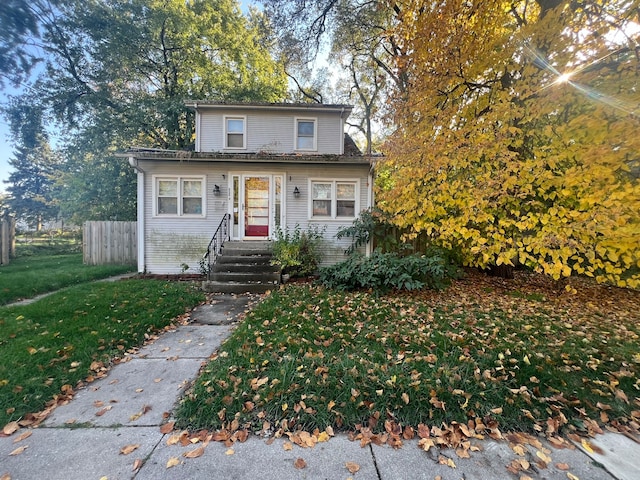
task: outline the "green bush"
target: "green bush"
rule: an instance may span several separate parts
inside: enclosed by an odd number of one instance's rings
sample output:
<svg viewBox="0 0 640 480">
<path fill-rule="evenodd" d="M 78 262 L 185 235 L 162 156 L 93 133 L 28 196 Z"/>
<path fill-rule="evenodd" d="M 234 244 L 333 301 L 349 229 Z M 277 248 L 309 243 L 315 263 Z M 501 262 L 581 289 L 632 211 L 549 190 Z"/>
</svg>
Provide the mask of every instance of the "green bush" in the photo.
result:
<svg viewBox="0 0 640 480">
<path fill-rule="evenodd" d="M 446 255 L 434 250 L 428 255 L 417 255 L 401 256 L 395 253 L 388 253 L 374 252 L 371 256 L 367 257 L 357 254 L 351 255 L 347 260 L 329 267 L 325 267 L 320 270 L 320 282 L 326 287 L 341 290 L 352 290 L 360 288 L 371 289 L 378 291 L 387 291 L 391 289 L 404 290 L 417 290 L 425 287 L 438 290 L 446 288 L 450 280 L 458 276 L 458 269 L 456 265 L 451 263 Z"/>
<path fill-rule="evenodd" d="M 302 231 L 298 224 L 292 231 L 279 229 L 276 232 L 276 239 L 273 244 L 272 249 L 272 253 L 273 257 L 272 264 L 280 266 L 283 273 L 291 275 L 293 277 L 303 277 L 315 274 L 321 259 L 320 244 L 323 238 L 323 234 L 324 230 L 320 229 L 316 226 L 310 226 L 306 231 Z"/>
</svg>

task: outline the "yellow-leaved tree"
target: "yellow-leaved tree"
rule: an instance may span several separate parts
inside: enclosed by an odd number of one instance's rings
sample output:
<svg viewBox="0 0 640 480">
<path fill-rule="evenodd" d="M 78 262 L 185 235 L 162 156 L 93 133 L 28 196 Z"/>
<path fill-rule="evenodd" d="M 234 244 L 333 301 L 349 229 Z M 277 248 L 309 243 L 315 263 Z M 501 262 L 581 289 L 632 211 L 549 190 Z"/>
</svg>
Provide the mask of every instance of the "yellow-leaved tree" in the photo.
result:
<svg viewBox="0 0 640 480">
<path fill-rule="evenodd" d="M 640 285 L 640 38 L 639 1 L 616 0 L 479 0 L 445 0 L 441 2 L 406 0 L 393 3 L 400 13 L 396 36 L 403 39 L 405 55 L 397 60 L 410 78 L 409 87 L 394 100 L 396 130 L 386 145 L 387 158 L 379 168 L 386 181 L 378 183 L 378 205 L 393 217 L 396 224 L 416 235 L 427 235 L 435 244 L 460 250 L 468 265 L 481 267 L 526 265 L 558 279 L 575 273 L 637 289 Z"/>
</svg>

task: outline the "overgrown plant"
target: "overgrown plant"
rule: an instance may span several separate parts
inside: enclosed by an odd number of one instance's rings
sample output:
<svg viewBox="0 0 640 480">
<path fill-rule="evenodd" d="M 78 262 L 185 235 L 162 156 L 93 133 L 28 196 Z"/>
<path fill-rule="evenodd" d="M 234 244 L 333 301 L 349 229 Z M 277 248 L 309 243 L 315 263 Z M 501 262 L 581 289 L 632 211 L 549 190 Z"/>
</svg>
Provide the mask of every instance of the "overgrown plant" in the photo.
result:
<svg viewBox="0 0 640 480">
<path fill-rule="evenodd" d="M 272 251 L 273 258 L 271 263 L 279 266 L 284 274 L 288 274 L 294 277 L 300 277 L 309 276 L 315 274 L 321 259 L 320 246 L 325 228 L 320 228 L 314 225 L 309 226 L 304 232 L 298 224 L 292 231 L 287 228 L 283 229 L 280 228 L 276 230 L 276 239 L 273 244 Z"/>
<path fill-rule="evenodd" d="M 353 290 L 361 288 L 384 292 L 391 289 L 404 290 L 418 290 L 426 287 L 440 290 L 446 288 L 450 280 L 458 276 L 458 267 L 449 261 L 447 256 L 435 250 L 428 255 L 415 255 L 401 256 L 395 253 L 383 253 L 378 251 L 367 257 L 357 254 L 352 254 L 347 260 L 331 266 L 325 267 L 320 270 L 320 282 L 326 287 L 341 290 Z"/>
<path fill-rule="evenodd" d="M 361 212 L 359 216 L 353 221 L 351 226 L 340 228 L 336 235 L 337 239 L 350 238 L 352 241 L 351 245 L 345 250 L 345 254 L 349 255 L 357 251 L 358 248 L 365 245 L 371 241 L 375 241 L 377 249 L 384 251 L 394 251 L 401 247 L 395 227 L 387 220 L 385 213 L 376 208 L 372 208 Z"/>
</svg>

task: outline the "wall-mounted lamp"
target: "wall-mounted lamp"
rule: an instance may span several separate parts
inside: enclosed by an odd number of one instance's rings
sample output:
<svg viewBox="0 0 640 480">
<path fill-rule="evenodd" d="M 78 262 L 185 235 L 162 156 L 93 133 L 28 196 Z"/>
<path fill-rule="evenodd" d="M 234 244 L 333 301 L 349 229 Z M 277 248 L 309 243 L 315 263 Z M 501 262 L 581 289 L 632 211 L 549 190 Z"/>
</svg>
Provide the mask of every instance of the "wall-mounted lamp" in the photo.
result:
<svg viewBox="0 0 640 480">
<path fill-rule="evenodd" d="M 213 194 L 216 196 L 220 196 L 221 193 L 220 186 L 216 184 L 213 189 Z"/>
<path fill-rule="evenodd" d="M 293 191 L 293 194 L 295 198 L 297 198 L 299 197 L 301 192 L 300 191 L 297 186 L 296 186 Z"/>
</svg>

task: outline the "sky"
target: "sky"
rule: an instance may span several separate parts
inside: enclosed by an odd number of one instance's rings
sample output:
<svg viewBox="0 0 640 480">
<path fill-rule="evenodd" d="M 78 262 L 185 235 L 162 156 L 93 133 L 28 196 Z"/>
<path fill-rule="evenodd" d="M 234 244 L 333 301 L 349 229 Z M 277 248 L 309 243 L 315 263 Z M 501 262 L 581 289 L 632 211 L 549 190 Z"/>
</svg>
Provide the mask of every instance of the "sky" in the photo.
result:
<svg viewBox="0 0 640 480">
<path fill-rule="evenodd" d="M 9 137 L 9 127 L 5 119 L 0 116 L 0 194 L 6 192 L 7 184 L 4 182 L 8 179 L 12 169 L 8 162 L 13 156 L 13 145 Z M 7 99 L 7 95 L 15 95 L 18 91 L 8 86 L 6 86 L 4 91 L 0 90 L 0 104 L 4 104 Z M 240 2 L 243 12 L 247 13 L 249 4 L 259 5 L 260 1 L 242 0 Z"/>
</svg>

